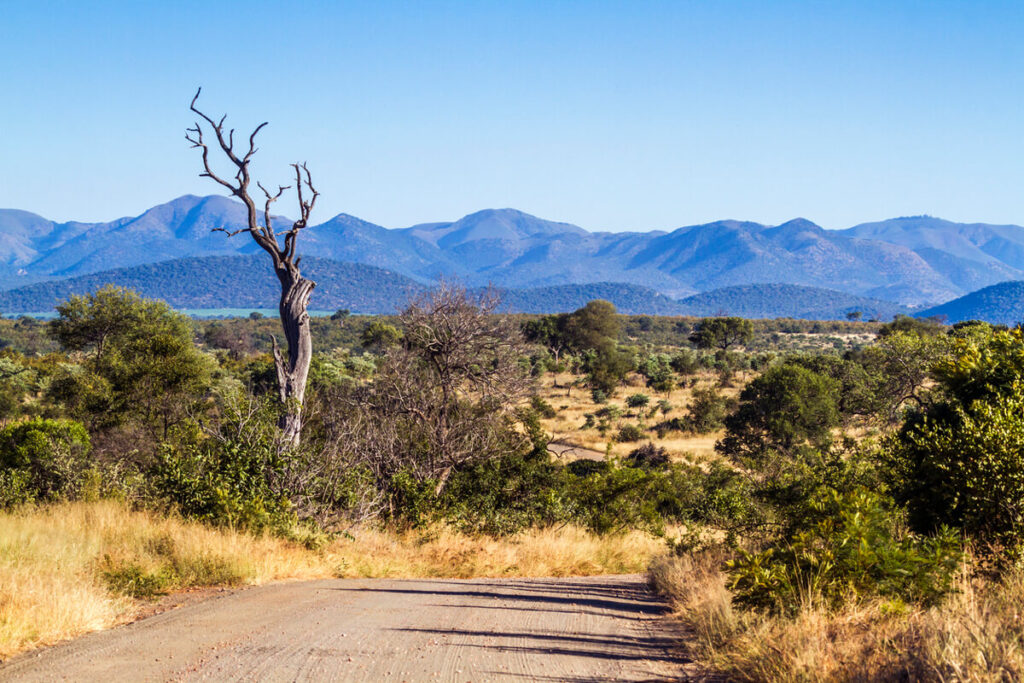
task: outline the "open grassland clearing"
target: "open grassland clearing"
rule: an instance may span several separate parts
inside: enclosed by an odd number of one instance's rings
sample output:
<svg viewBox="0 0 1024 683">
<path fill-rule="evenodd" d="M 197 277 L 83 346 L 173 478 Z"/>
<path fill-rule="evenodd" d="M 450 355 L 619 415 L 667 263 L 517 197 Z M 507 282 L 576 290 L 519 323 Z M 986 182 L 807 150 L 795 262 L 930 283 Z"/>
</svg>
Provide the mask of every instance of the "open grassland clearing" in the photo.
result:
<svg viewBox="0 0 1024 683">
<path fill-rule="evenodd" d="M 705 372 L 669 392 L 657 393 L 645 387 L 641 376 L 635 374 L 627 378 L 628 385 L 616 388 L 602 403 L 595 402 L 592 393 L 584 387 L 577 386 L 567 387 L 568 382 L 578 383 L 578 377 L 565 374 L 544 376 L 538 383 L 537 394 L 555 410 L 552 417 L 541 417 L 541 424 L 554 443 L 572 445 L 622 459 L 643 442 L 649 441 L 666 450 L 674 462 L 700 463 L 717 458 L 713 446 L 722 433 L 719 429 L 703 434 L 672 428 L 659 429 L 659 425 L 685 418 L 691 405 L 694 387 L 715 387 L 724 397 L 737 397 L 744 381 L 739 378 L 726 387 L 719 387 L 720 378 L 713 373 Z M 641 438 L 629 442 L 617 439 L 621 426 L 636 425 L 642 432 Z M 637 394 L 647 395 L 651 401 L 643 408 L 627 407 L 627 397 Z M 602 428 L 600 413 L 609 406 L 619 414 L 605 421 L 606 426 Z M 658 407 L 663 400 L 667 410 Z"/>
</svg>

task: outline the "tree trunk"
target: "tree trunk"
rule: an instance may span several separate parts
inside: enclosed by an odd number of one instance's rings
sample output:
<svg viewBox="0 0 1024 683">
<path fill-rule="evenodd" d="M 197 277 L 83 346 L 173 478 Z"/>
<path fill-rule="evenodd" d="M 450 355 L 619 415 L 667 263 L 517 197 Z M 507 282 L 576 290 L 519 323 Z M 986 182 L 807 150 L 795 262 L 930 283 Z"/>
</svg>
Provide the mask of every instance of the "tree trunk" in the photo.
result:
<svg viewBox="0 0 1024 683">
<path fill-rule="evenodd" d="M 312 354 L 310 320 L 307 309 L 310 296 L 315 286 L 314 282 L 299 276 L 298 268 L 281 267 L 278 271 L 282 292 L 279 306 L 280 318 L 287 345 L 287 360 L 283 357 L 274 338 L 273 350 L 278 382 L 279 396 L 284 408 L 279 424 L 284 446 L 290 448 L 300 446 L 303 402 Z"/>
</svg>

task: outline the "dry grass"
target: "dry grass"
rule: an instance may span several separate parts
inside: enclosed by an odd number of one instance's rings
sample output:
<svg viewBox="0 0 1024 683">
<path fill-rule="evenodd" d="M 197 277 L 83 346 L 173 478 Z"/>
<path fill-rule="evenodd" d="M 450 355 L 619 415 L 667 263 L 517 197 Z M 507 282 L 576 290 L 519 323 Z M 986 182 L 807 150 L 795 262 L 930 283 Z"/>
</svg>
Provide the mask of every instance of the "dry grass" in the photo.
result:
<svg viewBox="0 0 1024 683">
<path fill-rule="evenodd" d="M 0 658 L 131 619 L 146 602 L 129 597 L 210 585 L 254 585 L 276 580 L 333 577 L 442 577 L 576 575 L 640 571 L 663 546 L 658 540 L 638 533 L 600 538 L 575 528 L 540 530 L 502 540 L 468 537 L 443 529 L 401 535 L 368 529 L 316 551 L 275 537 L 257 537 L 127 508 L 114 502 L 64 504 L 0 514 Z"/>
<path fill-rule="evenodd" d="M 671 599 L 673 607 L 689 630 L 687 641 L 692 656 L 709 670 L 739 681 L 903 681 L 907 680 L 992 682 L 1021 680 L 1024 675 L 1024 574 L 1016 573 L 997 583 L 963 577 L 958 592 L 940 606 L 926 610 L 897 603 L 876 601 L 853 605 L 835 612 L 807 604 L 793 619 L 734 608 L 721 569 L 723 555 L 708 551 L 687 557 L 661 557 L 651 564 L 650 579 L 656 588 Z"/>
<path fill-rule="evenodd" d="M 653 556 L 664 548 L 663 541 L 639 532 L 609 536 L 598 536 L 575 527 L 563 527 L 556 529 L 533 530 L 513 537 L 497 539 L 462 535 L 443 528 L 424 534 L 413 533 L 398 535 L 382 532 L 357 533 L 355 541 L 336 545 L 329 549 L 339 575 L 349 577 L 443 577 L 565 576 L 642 572 Z"/>
<path fill-rule="evenodd" d="M 553 375 L 544 376 L 539 386 L 538 395 L 549 403 L 556 411 L 555 417 L 541 419 L 542 426 L 554 441 L 613 455 L 621 458 L 637 447 L 639 443 L 619 443 L 612 438 L 620 425 L 638 423 L 638 418 L 624 415 L 618 419 L 612 430 L 603 436 L 596 428 L 583 429 L 586 413 L 595 413 L 603 405 L 594 403 L 588 389 L 577 387 L 568 390 L 564 385 L 573 376 L 563 373 L 557 377 L 563 386 L 555 387 Z M 700 435 L 672 432 L 660 437 L 652 430 L 647 433 L 650 440 L 667 451 L 675 461 L 701 463 L 717 458 L 713 445 L 722 435 L 718 433 Z M 674 407 L 666 414 L 660 413 L 644 419 L 645 426 L 650 427 L 662 421 L 685 415 L 692 398 L 691 388 L 677 388 L 668 395 L 658 394 L 645 387 L 639 375 L 632 375 L 628 386 L 619 387 L 608 399 L 609 403 L 618 405 L 626 413 L 625 400 L 628 395 L 645 392 L 651 399 L 649 411 L 662 399 L 668 400 Z M 735 386 L 721 390 L 724 395 L 737 395 L 745 381 L 737 377 Z M 699 378 L 702 386 L 718 382 L 717 375 L 706 373 Z"/>
</svg>

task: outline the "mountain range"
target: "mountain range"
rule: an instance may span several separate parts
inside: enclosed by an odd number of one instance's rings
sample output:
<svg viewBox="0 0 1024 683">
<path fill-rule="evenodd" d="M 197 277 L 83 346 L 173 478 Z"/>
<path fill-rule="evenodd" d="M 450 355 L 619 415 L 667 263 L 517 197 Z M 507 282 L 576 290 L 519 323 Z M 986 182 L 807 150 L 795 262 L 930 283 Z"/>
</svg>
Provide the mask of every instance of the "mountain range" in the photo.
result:
<svg viewBox="0 0 1024 683">
<path fill-rule="evenodd" d="M 732 220 L 651 232 L 590 232 L 572 224 L 544 220 L 513 209 L 487 209 L 450 222 L 427 223 L 391 230 L 343 213 L 304 231 L 299 241 L 306 258 L 376 267 L 403 278 L 403 287 L 432 284 L 441 276 L 454 277 L 472 287 L 491 285 L 510 291 L 548 289 L 549 296 L 577 297 L 580 286 L 633 286 L 631 297 L 649 290 L 663 297 L 658 311 L 666 311 L 688 296 L 699 296 L 683 308 L 700 307 L 700 295 L 713 292 L 718 306 L 726 288 L 784 284 L 829 291 L 825 308 L 833 311 L 836 293 L 858 298 L 845 305 L 885 312 L 937 304 L 1006 280 L 1024 280 L 1024 228 L 1011 225 L 963 224 L 926 216 L 908 217 L 858 225 L 844 230 L 827 230 L 801 217 L 776 226 Z M 17 209 L 0 210 L 0 289 L 13 290 L 29 285 L 143 266 L 170 260 L 204 257 L 251 256 L 259 249 L 245 234 L 230 238 L 213 228 L 236 229 L 244 224 L 243 205 L 229 198 L 184 196 L 140 214 L 104 223 L 57 222 Z M 761 288 L 760 294 L 748 290 L 742 295 L 752 301 L 777 299 L 782 293 Z M 789 307 L 799 313 L 814 313 L 821 294 Z"/>
<path fill-rule="evenodd" d="M 852 310 L 862 311 L 864 318 L 888 319 L 908 310 L 896 304 L 849 295 L 838 291 L 792 285 L 754 285 L 723 288 L 677 300 L 640 285 L 624 283 L 594 283 L 513 289 L 496 287 L 504 311 L 522 313 L 572 312 L 594 299 L 610 300 L 621 313 L 632 314 L 705 316 L 726 313 L 751 317 L 842 318 Z M 109 283 L 130 288 L 145 297 L 162 299 L 179 309 L 251 309 L 276 308 L 279 292 L 277 281 L 271 274 L 268 259 L 262 254 L 189 257 L 31 284 L 0 292 L 0 311 L 8 313 L 47 312 L 72 295 L 88 294 Z M 310 257 L 302 261 L 304 275 L 318 283 L 311 308 L 332 311 L 345 308 L 357 313 L 394 314 L 429 287 L 403 275 L 373 266 Z"/>
</svg>

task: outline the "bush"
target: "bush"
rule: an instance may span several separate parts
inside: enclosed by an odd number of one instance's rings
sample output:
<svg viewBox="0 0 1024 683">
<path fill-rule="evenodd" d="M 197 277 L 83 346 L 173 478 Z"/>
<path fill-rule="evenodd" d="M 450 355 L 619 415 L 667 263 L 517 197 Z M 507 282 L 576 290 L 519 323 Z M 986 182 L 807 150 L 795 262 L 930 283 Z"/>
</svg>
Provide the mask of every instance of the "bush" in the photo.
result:
<svg viewBox="0 0 1024 683">
<path fill-rule="evenodd" d="M 568 514 L 564 497 L 566 476 L 565 468 L 551 461 L 546 451 L 535 451 L 510 455 L 494 460 L 483 461 L 461 468 L 451 476 L 442 498 L 438 503 L 443 515 L 460 530 L 472 533 L 482 533 L 494 536 L 513 534 L 529 527 L 548 526 L 565 520 Z"/>
<path fill-rule="evenodd" d="M 697 354 L 692 351 L 685 349 L 671 357 L 670 365 L 673 371 L 682 376 L 687 376 L 696 374 L 699 370 L 701 366 L 701 361 Z"/>
<path fill-rule="evenodd" d="M 549 419 L 555 417 L 557 413 L 553 407 L 544 399 L 538 396 L 533 396 L 531 399 L 531 406 L 533 409 L 540 417 Z"/>
<path fill-rule="evenodd" d="M 287 470 L 301 453 L 282 449 L 277 439 L 276 412 L 268 401 L 252 406 L 234 405 L 228 407 L 229 418 L 209 437 L 198 436 L 178 444 L 163 443 L 151 473 L 156 494 L 184 515 L 213 524 L 244 528 L 255 531 L 267 529 L 284 532 L 295 520 L 291 503 L 282 484 Z"/>
<path fill-rule="evenodd" d="M 739 409 L 725 420 L 727 432 L 716 448 L 725 454 L 742 461 L 762 461 L 771 450 L 790 454 L 797 448 L 808 444 L 815 447 L 824 447 L 831 441 L 831 429 L 839 425 L 839 383 L 833 379 L 797 365 L 780 365 L 772 368 L 753 381 L 741 392 Z"/>
<path fill-rule="evenodd" d="M 626 399 L 626 405 L 631 408 L 644 408 L 650 403 L 650 396 L 640 393 L 629 395 Z"/>
<path fill-rule="evenodd" d="M 659 534 L 663 531 L 665 518 L 659 509 L 659 500 L 655 492 L 660 482 L 658 475 L 639 469 L 627 467 L 607 467 L 571 481 L 568 497 L 573 507 L 572 519 L 595 533 L 604 534 L 638 528 Z"/>
<path fill-rule="evenodd" d="M 875 492 L 862 489 L 843 494 L 833 489 L 825 492 L 815 501 L 805 529 L 759 553 L 741 552 L 738 558 L 728 563 L 729 586 L 738 605 L 795 613 L 806 599 L 819 600 L 833 608 L 866 596 L 877 595 L 932 605 L 950 591 L 963 556 L 959 538 L 946 527 L 933 537 L 919 537 L 899 533 L 899 519 L 890 502 Z"/>
<path fill-rule="evenodd" d="M 979 551 L 1020 553 L 1024 536 L 1024 399 L 1024 334 L 1021 330 L 997 331 L 955 340 L 954 351 L 939 362 L 935 371 L 947 397 L 910 415 L 899 433 L 883 447 L 882 462 L 888 467 L 895 497 L 908 507 L 912 527 L 921 532 L 930 532 L 942 525 L 956 526 L 978 541 Z"/>
<path fill-rule="evenodd" d="M 708 473 L 696 466 L 669 464 L 662 468 L 619 467 L 606 463 L 585 468 L 587 472 L 570 479 L 566 499 L 570 503 L 572 520 L 597 533 L 608 533 L 634 529 L 643 529 L 656 534 L 663 534 L 665 522 L 696 522 L 720 524 L 743 519 L 747 516 L 748 499 L 741 480 L 734 471 L 713 464 Z"/>
<path fill-rule="evenodd" d="M 713 387 L 702 388 L 695 388 L 692 393 L 692 399 L 687 412 L 686 420 L 678 425 L 689 431 L 699 434 L 704 434 L 721 429 L 728 414 L 735 409 L 737 403 L 735 399 L 722 394 Z"/>
<path fill-rule="evenodd" d="M 83 425 L 75 421 L 63 419 L 56 420 L 36 418 L 10 425 L 0 430 L 0 469 L 4 474 L 5 483 L 13 488 L 3 496 L 11 504 L 31 499 L 52 500 L 78 497 L 89 466 L 90 438 Z"/>
<path fill-rule="evenodd" d="M 897 497 L 908 506 L 912 525 L 919 531 L 930 531 L 943 524 L 960 528 L 979 541 L 982 550 L 1019 551 L 1024 539 L 1024 456 L 1024 386 L 1016 385 L 1010 393 L 963 405 L 955 404 L 933 409 L 930 414 L 911 419 L 904 428 L 890 443 L 883 457 L 896 474 L 895 489 Z"/>
<path fill-rule="evenodd" d="M 626 424 L 619 429 L 615 437 L 616 440 L 623 443 L 629 443 L 639 441 L 643 439 L 645 435 L 644 431 L 639 426 L 632 424 Z"/>
<path fill-rule="evenodd" d="M 624 462 L 627 466 L 645 469 L 664 469 L 669 465 L 670 459 L 666 450 L 649 442 L 631 451 L 626 457 Z"/>
</svg>

